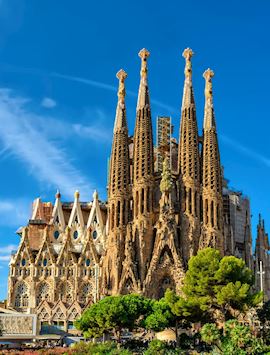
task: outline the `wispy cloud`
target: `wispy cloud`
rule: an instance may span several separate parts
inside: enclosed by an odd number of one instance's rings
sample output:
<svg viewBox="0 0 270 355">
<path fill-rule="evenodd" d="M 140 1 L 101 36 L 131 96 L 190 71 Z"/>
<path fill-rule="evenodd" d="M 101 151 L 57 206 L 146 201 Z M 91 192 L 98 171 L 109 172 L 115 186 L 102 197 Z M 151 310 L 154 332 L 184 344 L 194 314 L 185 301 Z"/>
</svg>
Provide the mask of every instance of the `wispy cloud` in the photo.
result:
<svg viewBox="0 0 270 355">
<path fill-rule="evenodd" d="M 29 200 L 23 199 L 10 199 L 6 200 L 2 199 L 0 203 L 0 225 L 5 226 L 10 226 L 14 227 L 20 225 L 25 224 L 30 215 L 31 206 L 31 202 Z M 0 247 L 0 253 L 2 252 Z"/>
<path fill-rule="evenodd" d="M 47 97 L 44 97 L 41 102 L 41 106 L 49 109 L 56 107 L 57 104 L 56 101 L 51 98 Z"/>
<path fill-rule="evenodd" d="M 224 135 L 220 135 L 220 139 L 226 144 L 230 146 L 236 150 L 255 160 L 260 163 L 264 164 L 266 167 L 270 167 L 270 158 L 267 157 L 262 154 L 259 153 L 254 151 L 238 142 L 238 141 L 232 139 Z"/>
<path fill-rule="evenodd" d="M 50 75 L 55 77 L 58 78 L 76 82 L 87 85 L 106 90 L 115 92 L 117 91 L 117 87 L 106 83 L 85 78 L 74 76 L 66 75 L 58 73 L 51 73 Z M 154 98 L 155 99 L 151 99 L 151 103 L 156 106 L 166 110 L 172 113 L 176 112 L 175 108 L 160 101 Z M 139 93 L 128 90 L 126 91 L 128 96 L 129 95 L 136 98 L 138 94 Z"/>
<path fill-rule="evenodd" d="M 18 247 L 18 246 L 14 244 L 10 244 L 5 246 L 0 247 L 0 262 L 2 262 L 4 264 L 10 260 L 11 256 L 11 252 L 17 249 Z M 0 268 L 3 268 L 3 265 L 0 265 Z"/>
<path fill-rule="evenodd" d="M 0 261 L 1 261 L 5 262 L 10 260 L 10 255 L 0 255 Z"/>
<path fill-rule="evenodd" d="M 0 247 L 0 254 L 9 253 L 11 253 L 14 249 L 15 251 L 18 247 L 19 246 L 14 244 L 10 244 L 5 246 Z"/>
<path fill-rule="evenodd" d="M 74 76 L 67 75 L 58 73 L 50 73 L 50 75 L 57 78 L 64 79 L 70 81 L 77 82 L 83 84 L 89 85 L 94 87 L 111 91 L 115 92 L 117 89 L 115 86 L 98 81 L 93 80 L 85 78 Z"/>
<path fill-rule="evenodd" d="M 38 69 L 34 68 L 26 68 L 4 64 L 2 62 L 1 67 L 2 70 L 24 74 L 28 74 L 36 76 L 45 76 L 43 75 L 49 76 L 60 79 L 78 83 L 113 92 L 117 92 L 117 87 L 113 85 L 99 81 L 87 78 L 70 75 L 54 72 L 49 73 L 43 70 Z M 163 109 L 171 113 L 178 113 L 178 110 L 171 106 L 155 98 L 151 98 L 151 103 L 155 106 Z M 138 93 L 133 91 L 127 90 L 127 95 L 128 95 L 137 99 Z"/>
<path fill-rule="evenodd" d="M 81 195 L 85 198 L 90 196 L 91 187 L 88 180 L 84 177 L 82 173 L 72 165 L 66 152 L 54 142 L 41 130 L 31 123 L 37 121 L 39 122 L 47 118 L 35 114 L 28 108 L 29 100 L 21 97 L 15 96 L 10 90 L 4 89 L 0 89 L 0 124 L 2 128 L 0 137 L 1 149 L 9 152 L 22 161 L 27 164 L 29 171 L 40 181 L 55 187 L 59 187 L 65 196 L 71 197 L 75 189 L 80 189 Z"/>
</svg>

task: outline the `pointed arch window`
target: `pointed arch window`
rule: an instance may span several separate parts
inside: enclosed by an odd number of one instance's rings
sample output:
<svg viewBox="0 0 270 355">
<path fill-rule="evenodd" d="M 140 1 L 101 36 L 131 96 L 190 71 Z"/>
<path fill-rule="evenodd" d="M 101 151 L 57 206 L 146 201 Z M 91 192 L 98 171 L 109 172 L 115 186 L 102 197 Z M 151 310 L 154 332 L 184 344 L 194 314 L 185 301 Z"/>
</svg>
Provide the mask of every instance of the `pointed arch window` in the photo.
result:
<svg viewBox="0 0 270 355">
<path fill-rule="evenodd" d="M 93 288 L 91 284 L 92 283 L 87 282 L 83 284 L 82 284 L 80 288 L 79 299 L 80 302 L 84 304 L 86 304 L 91 299 L 92 295 Z"/>
<path fill-rule="evenodd" d="M 48 283 L 46 282 L 41 282 L 38 287 L 37 292 L 37 305 L 41 303 L 44 299 L 45 300 L 49 301 L 50 299 L 50 287 Z"/>
<path fill-rule="evenodd" d="M 24 307 L 24 308 L 29 306 L 29 289 L 26 283 L 24 282 L 20 282 L 16 285 L 15 290 L 15 297 L 14 304 L 15 308 L 20 308 Z"/>
</svg>

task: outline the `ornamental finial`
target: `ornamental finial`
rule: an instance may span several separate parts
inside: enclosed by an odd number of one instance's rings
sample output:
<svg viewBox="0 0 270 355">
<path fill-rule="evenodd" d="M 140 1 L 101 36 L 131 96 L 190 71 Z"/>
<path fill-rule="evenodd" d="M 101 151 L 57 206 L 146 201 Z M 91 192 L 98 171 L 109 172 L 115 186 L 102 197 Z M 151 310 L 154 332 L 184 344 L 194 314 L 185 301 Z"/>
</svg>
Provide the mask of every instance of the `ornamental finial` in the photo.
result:
<svg viewBox="0 0 270 355">
<path fill-rule="evenodd" d="M 138 54 L 141 59 L 141 73 L 140 71 L 141 77 L 147 77 L 147 59 L 150 55 L 150 53 L 147 49 L 143 48 L 143 50 L 142 48 Z"/>
<path fill-rule="evenodd" d="M 80 195 L 79 191 L 77 189 L 74 194 L 74 198 L 77 199 L 79 199 Z"/>
<path fill-rule="evenodd" d="M 127 76 L 127 73 L 122 69 L 117 72 L 116 76 L 119 80 L 118 96 L 119 100 L 123 101 L 125 97 L 125 87 L 124 82 Z"/>
<path fill-rule="evenodd" d="M 60 199 L 61 197 L 60 191 L 57 189 L 55 197 L 56 199 Z"/>
<path fill-rule="evenodd" d="M 212 98 L 213 94 L 212 87 L 212 77 L 214 76 L 214 72 L 210 69 L 209 68 L 203 73 L 203 77 L 204 77 L 206 82 L 205 85 L 205 95 L 206 99 L 211 98 Z"/>
<path fill-rule="evenodd" d="M 183 51 L 182 55 L 186 60 L 185 71 L 184 69 L 185 76 L 190 78 L 192 74 L 192 68 L 191 59 L 194 54 L 194 53 L 191 48 L 187 48 Z"/>
<path fill-rule="evenodd" d="M 93 194 L 93 199 L 96 200 L 98 199 L 98 194 L 96 190 L 95 190 Z"/>
</svg>

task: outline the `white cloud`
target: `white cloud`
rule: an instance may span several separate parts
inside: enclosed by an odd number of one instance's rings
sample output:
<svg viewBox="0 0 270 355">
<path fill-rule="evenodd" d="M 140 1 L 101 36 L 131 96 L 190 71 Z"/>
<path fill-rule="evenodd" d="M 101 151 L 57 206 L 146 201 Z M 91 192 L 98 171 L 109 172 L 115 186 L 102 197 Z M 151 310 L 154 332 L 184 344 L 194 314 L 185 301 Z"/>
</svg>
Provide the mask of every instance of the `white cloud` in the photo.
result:
<svg viewBox="0 0 270 355">
<path fill-rule="evenodd" d="M 0 201 L 0 210 L 1 214 L 3 212 L 12 211 L 14 206 L 13 205 L 11 202 L 7 201 Z"/>
<path fill-rule="evenodd" d="M 11 256 L 11 252 L 18 249 L 18 245 L 12 244 L 8 244 L 10 245 L 2 246 L 0 248 L 0 262 L 6 263 L 6 262 L 10 261 Z M 2 264 L 0 267 L 1 268 L 3 268 Z"/>
<path fill-rule="evenodd" d="M 10 253 L 14 250 L 17 250 L 18 246 L 19 245 L 12 244 L 11 244 L 4 246 L 0 247 L 0 254 Z"/>
<path fill-rule="evenodd" d="M 47 97 L 44 97 L 41 102 L 41 106 L 45 107 L 43 108 L 47 108 L 49 109 L 53 108 L 57 105 L 56 101 L 51 98 Z"/>
<path fill-rule="evenodd" d="M 12 255 L 0 255 L 0 261 L 1 261 L 5 262 L 10 260 L 11 256 Z"/>
<path fill-rule="evenodd" d="M 58 73 L 51 73 L 51 76 L 62 79 L 70 81 L 76 82 L 94 87 L 107 90 L 110 91 L 116 92 L 117 91 L 117 87 L 112 85 L 97 81 L 80 77 L 67 75 Z M 152 100 L 151 98 L 151 104 L 166 110 L 169 112 L 173 113 L 177 113 L 178 111 L 173 107 L 153 98 Z M 137 97 L 139 93 L 128 90 L 126 91 L 127 95 L 129 95 L 133 97 Z"/>
<path fill-rule="evenodd" d="M 31 203 L 29 200 L 23 199 L 13 199 L 5 200 L 1 199 L 0 206 L 0 226 L 14 226 L 18 227 L 18 225 L 22 225 L 26 224 L 26 223 L 29 218 L 31 210 Z M 1 246 L 0 248 L 0 254 L 1 252 Z"/>
<path fill-rule="evenodd" d="M 93 189 L 87 180 L 80 171 L 73 166 L 66 152 L 54 142 L 47 135 L 35 122 L 46 122 L 46 118 L 39 115 L 35 115 L 29 108 L 29 100 L 21 97 L 15 96 L 12 91 L 5 89 L 0 89 L 0 124 L 1 128 L 0 143 L 1 144 L 0 151 L 7 151 L 12 154 L 17 158 L 27 164 L 29 172 L 40 181 L 56 188 L 60 188 L 63 194 L 68 197 L 71 197 L 76 189 L 80 190 L 82 198 L 89 199 L 90 193 Z"/>
</svg>

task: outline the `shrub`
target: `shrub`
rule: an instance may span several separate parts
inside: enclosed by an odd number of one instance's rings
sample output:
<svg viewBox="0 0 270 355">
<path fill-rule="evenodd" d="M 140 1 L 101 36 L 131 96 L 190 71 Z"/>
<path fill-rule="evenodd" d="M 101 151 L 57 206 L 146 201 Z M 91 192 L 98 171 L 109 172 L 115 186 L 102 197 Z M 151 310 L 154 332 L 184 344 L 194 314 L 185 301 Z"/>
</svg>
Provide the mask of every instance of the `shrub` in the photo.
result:
<svg viewBox="0 0 270 355">
<path fill-rule="evenodd" d="M 81 342 L 74 345 L 72 354 L 77 355 L 89 355 L 87 354 L 96 355 L 131 355 L 131 353 L 126 349 L 117 349 L 117 346 L 115 342 L 95 343 L 89 343 Z"/>
<path fill-rule="evenodd" d="M 165 342 L 160 340 L 155 339 L 150 342 L 148 348 L 144 353 L 144 355 L 180 355 L 185 353 L 180 350 L 181 349 L 176 349 Z"/>
</svg>

